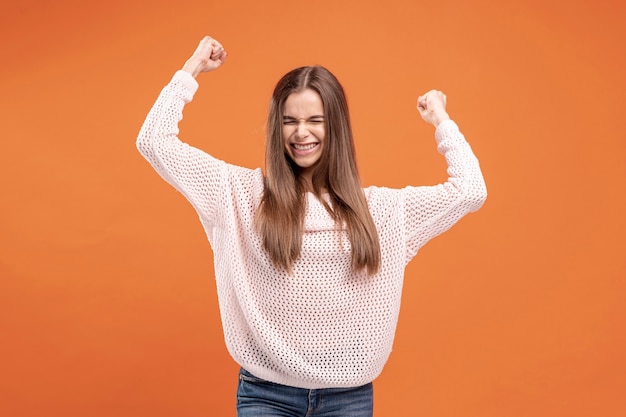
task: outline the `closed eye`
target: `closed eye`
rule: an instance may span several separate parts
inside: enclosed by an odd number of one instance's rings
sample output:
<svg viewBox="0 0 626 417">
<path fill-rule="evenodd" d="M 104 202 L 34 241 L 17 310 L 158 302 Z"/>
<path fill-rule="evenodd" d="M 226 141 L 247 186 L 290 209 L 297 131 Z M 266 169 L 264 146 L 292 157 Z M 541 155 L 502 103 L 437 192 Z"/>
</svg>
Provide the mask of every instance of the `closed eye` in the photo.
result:
<svg viewBox="0 0 626 417">
<path fill-rule="evenodd" d="M 324 119 L 323 116 L 319 116 L 315 115 L 317 116 L 313 116 L 306 120 L 307 125 L 308 124 L 312 124 L 317 125 L 324 123 Z M 299 124 L 299 120 L 295 118 L 288 116 L 284 116 L 283 119 L 283 125 L 295 125 Z"/>
</svg>

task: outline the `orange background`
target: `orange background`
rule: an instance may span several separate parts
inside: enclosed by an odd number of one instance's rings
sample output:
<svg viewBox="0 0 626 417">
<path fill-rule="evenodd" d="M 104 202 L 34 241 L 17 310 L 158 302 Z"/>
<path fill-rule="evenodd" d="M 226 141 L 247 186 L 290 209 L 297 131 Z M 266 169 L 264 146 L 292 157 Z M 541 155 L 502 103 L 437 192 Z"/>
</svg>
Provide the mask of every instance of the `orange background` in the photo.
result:
<svg viewBox="0 0 626 417">
<path fill-rule="evenodd" d="M 0 416 L 235 416 L 236 366 L 225 351 L 216 300 L 211 251 L 192 207 L 157 176 L 135 150 L 135 137 L 155 97 L 206 33 L 220 39 L 230 53 L 229 62 L 216 73 L 202 76 L 196 100 L 186 108 L 181 138 L 237 165 L 255 167 L 263 165 L 264 124 L 270 92 L 280 76 L 293 67 L 317 63 L 329 67 L 345 85 L 350 103 L 364 185 L 432 184 L 445 180 L 445 164 L 434 148 L 433 129 L 422 122 L 415 108 L 416 96 L 433 87 L 447 92 L 449 113 L 456 119 L 480 159 L 490 194 L 486 206 L 425 247 L 408 268 L 400 322 L 392 356 L 376 385 L 375 415 L 494 417 L 543 416 L 626 416 L 625 190 L 626 168 L 625 66 L 626 7 L 618 0 L 554 1 L 255 1 L 94 1 L 12 1 L 0 14 L 2 126 L 0 145 Z"/>
</svg>

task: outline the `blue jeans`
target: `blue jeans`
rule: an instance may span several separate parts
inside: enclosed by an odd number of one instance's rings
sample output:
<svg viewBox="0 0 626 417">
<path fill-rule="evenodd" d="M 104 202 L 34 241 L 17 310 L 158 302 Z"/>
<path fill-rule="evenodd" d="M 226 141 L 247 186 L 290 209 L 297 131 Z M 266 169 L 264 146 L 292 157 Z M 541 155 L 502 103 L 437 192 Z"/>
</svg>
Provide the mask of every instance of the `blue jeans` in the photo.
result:
<svg viewBox="0 0 626 417">
<path fill-rule="evenodd" d="M 254 376 L 242 368 L 240 372 L 237 394 L 237 417 L 310 417 L 373 417 L 373 387 L 371 383 L 359 387 L 347 388 L 305 389 L 283 385 L 263 380 Z"/>
</svg>

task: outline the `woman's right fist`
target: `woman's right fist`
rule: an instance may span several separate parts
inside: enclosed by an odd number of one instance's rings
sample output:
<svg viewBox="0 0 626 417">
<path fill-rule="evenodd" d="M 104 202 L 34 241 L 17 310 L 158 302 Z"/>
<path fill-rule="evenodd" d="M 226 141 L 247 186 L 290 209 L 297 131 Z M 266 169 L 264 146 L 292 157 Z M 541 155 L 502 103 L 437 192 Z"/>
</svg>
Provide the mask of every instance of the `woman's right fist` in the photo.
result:
<svg viewBox="0 0 626 417">
<path fill-rule="evenodd" d="M 186 62 L 182 69 L 188 72 L 193 76 L 196 77 L 199 73 L 212 71 L 220 67 L 225 61 L 227 54 L 222 45 L 216 40 L 206 35 L 200 42 L 194 53 Z"/>
</svg>

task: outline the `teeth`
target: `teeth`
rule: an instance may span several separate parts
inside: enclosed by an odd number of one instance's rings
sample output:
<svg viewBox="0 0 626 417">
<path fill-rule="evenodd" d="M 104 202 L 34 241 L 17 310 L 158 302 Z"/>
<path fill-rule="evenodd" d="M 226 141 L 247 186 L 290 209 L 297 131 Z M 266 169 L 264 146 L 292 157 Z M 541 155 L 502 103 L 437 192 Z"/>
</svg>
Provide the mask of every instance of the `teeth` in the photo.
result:
<svg viewBox="0 0 626 417">
<path fill-rule="evenodd" d="M 317 144 L 313 143 L 314 144 L 307 144 L 303 145 L 299 144 L 293 144 L 294 147 L 298 150 L 303 150 L 301 151 L 313 149 Z"/>
</svg>

